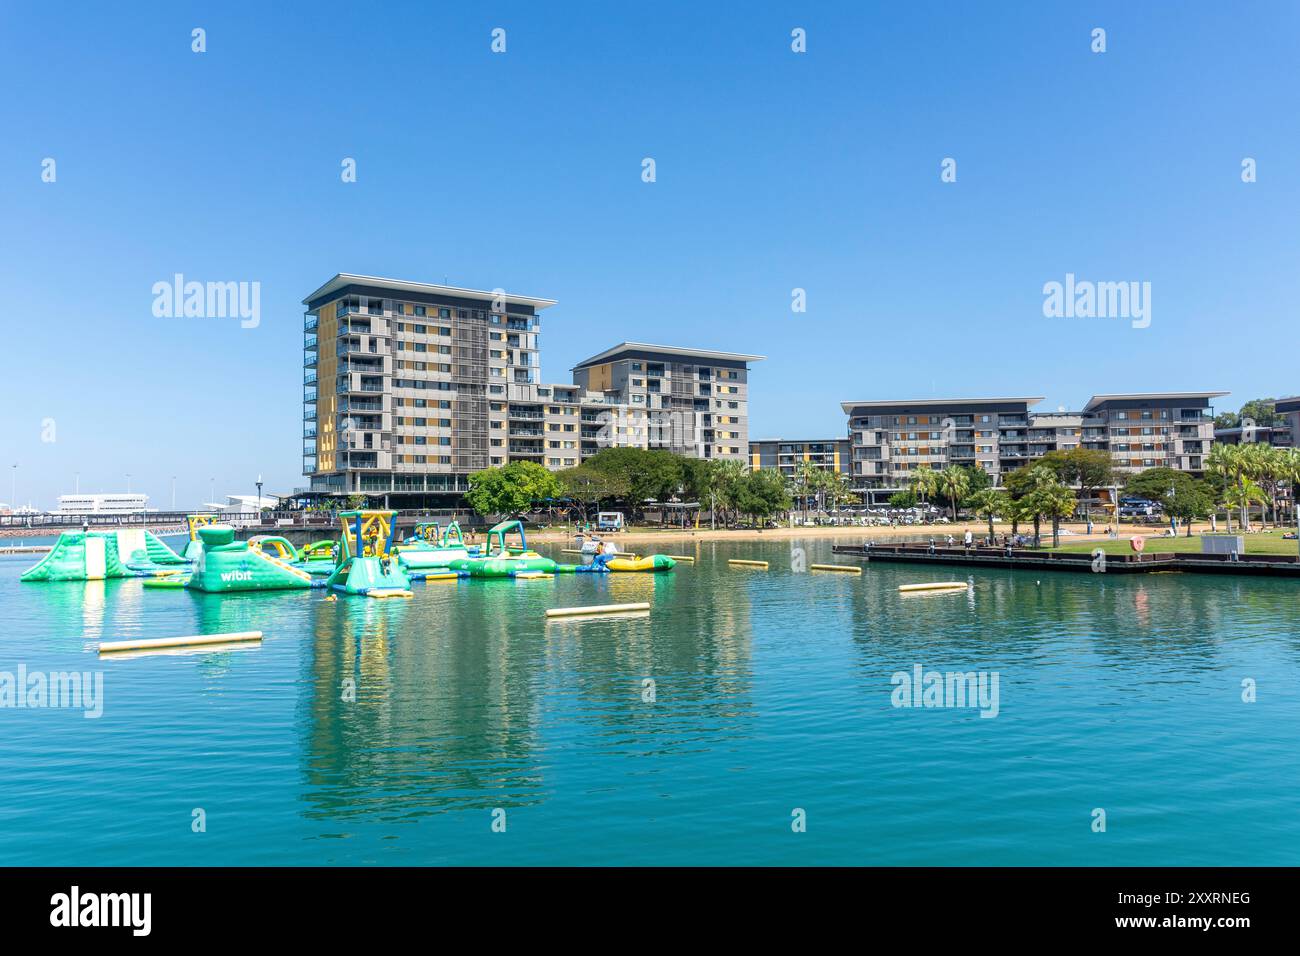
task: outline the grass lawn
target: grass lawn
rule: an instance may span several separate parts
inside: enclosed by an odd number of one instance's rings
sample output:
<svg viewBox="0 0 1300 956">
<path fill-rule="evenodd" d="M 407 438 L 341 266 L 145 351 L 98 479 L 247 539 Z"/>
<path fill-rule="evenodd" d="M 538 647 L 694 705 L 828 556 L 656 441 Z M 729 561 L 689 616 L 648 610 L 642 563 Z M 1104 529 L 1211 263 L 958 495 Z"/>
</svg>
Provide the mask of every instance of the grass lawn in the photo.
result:
<svg viewBox="0 0 1300 956">
<path fill-rule="evenodd" d="M 1296 556 L 1298 552 L 1296 539 L 1286 540 L 1281 537 L 1287 529 L 1259 533 L 1244 534 L 1245 554 L 1267 554 Z M 1144 553 L 1201 552 L 1200 535 L 1187 538 L 1181 534 L 1176 538 L 1147 537 Z M 1100 546 L 1109 554 L 1127 554 L 1133 552 L 1128 540 L 1136 533 L 1131 529 L 1123 529 L 1119 540 L 1096 542 L 1083 542 L 1063 544 L 1058 550 L 1062 552 L 1090 552 Z M 1050 534 L 1044 534 L 1044 541 L 1050 541 Z"/>
</svg>

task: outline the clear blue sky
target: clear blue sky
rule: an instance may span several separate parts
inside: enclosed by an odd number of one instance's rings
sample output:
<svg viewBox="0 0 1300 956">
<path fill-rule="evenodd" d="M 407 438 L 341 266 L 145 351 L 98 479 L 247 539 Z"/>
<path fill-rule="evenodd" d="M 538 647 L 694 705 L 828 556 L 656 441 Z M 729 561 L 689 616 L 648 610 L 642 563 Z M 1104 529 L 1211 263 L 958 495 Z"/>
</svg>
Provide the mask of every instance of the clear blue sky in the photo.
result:
<svg viewBox="0 0 1300 956">
<path fill-rule="evenodd" d="M 249 493 L 259 471 L 274 493 L 300 486 L 301 298 L 339 270 L 555 297 L 542 327 L 543 378 L 566 382 L 573 362 L 625 339 L 764 353 L 752 374 L 751 438 L 842 435 L 840 400 L 998 394 L 1046 395 L 1042 408 L 1078 407 L 1094 392 L 1231 389 L 1222 409 L 1259 395 L 1299 393 L 1296 270 L 1300 241 L 1300 8 L 1290 3 L 654 4 L 311 3 L 7 4 L 1 11 L 0 274 L 5 294 L 1 501 L 18 461 L 18 500 L 48 507 L 80 477 L 82 491 L 136 489 L 166 507 L 174 474 L 181 507 L 224 493 Z M 261 327 L 245 330 L 234 320 L 154 318 L 150 286 L 179 272 L 194 280 L 261 282 Z M 1070 273 L 1093 280 L 1152 282 L 1152 323 L 1042 317 L 1042 285 Z M 808 53 L 790 52 L 791 28 L 807 29 Z M 1242 157 L 1258 160 L 1258 183 L 1241 183 Z M 342 158 L 358 160 L 358 183 L 340 182 Z M 958 160 L 958 182 L 940 183 L 942 158 Z M 1090 30 L 1107 29 L 1107 53 L 1090 52 Z M 208 52 L 191 53 L 190 30 L 206 28 Z M 490 52 L 492 28 L 507 29 L 507 53 Z M 793 287 L 807 289 L 808 312 L 790 312 Z M 640 181 L 645 156 L 657 160 L 657 183 Z M 57 160 L 57 182 L 41 182 L 43 158 Z M 41 441 L 45 418 L 55 420 L 56 442 Z"/>
</svg>

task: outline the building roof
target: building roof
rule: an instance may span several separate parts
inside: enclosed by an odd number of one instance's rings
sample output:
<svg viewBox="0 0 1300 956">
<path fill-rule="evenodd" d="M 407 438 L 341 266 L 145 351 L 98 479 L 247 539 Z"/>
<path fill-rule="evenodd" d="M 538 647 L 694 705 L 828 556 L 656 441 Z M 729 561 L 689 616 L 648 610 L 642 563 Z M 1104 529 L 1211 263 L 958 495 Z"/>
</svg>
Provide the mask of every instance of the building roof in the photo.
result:
<svg viewBox="0 0 1300 956">
<path fill-rule="evenodd" d="M 1097 406 L 1110 401 L 1135 401 L 1146 400 L 1215 398 L 1231 394 L 1226 391 L 1195 391 L 1191 392 L 1166 392 L 1126 393 L 1094 395 L 1084 407 L 1085 413 Z"/>
<path fill-rule="evenodd" d="M 749 439 L 749 444 L 768 444 L 772 443 L 791 444 L 825 444 L 844 443 L 850 440 L 845 436 L 840 436 L 835 438 L 815 439 L 787 439 L 777 438 Z"/>
<path fill-rule="evenodd" d="M 740 362 L 749 362 L 765 360 L 765 356 L 730 352 L 686 348 L 635 342 L 623 342 L 577 364 L 571 368 L 575 370 L 609 361 L 624 353 L 633 352 L 647 352 L 662 353 L 666 355 Z"/>
<path fill-rule="evenodd" d="M 495 291 L 479 290 L 427 283 L 345 273 L 339 273 L 303 300 L 304 306 L 319 298 L 341 290 L 351 285 L 364 285 L 384 288 L 399 292 L 435 294 L 490 301 L 500 295 L 504 298 L 505 302 L 531 306 L 539 310 L 557 304 L 556 300 L 518 295 Z"/>
<path fill-rule="evenodd" d="M 915 407 L 969 405 L 975 406 L 982 405 L 1023 402 L 1030 405 L 1043 401 L 1044 397 L 994 397 L 990 398 L 956 398 L 901 400 L 860 401 L 842 402 L 841 407 L 846 414 L 857 408 L 877 408 L 903 406 Z"/>
<path fill-rule="evenodd" d="M 1288 412 L 1300 410 L 1300 396 L 1291 396 L 1277 399 L 1275 403 L 1275 411 Z M 1284 404 L 1287 407 L 1283 408 Z"/>
</svg>

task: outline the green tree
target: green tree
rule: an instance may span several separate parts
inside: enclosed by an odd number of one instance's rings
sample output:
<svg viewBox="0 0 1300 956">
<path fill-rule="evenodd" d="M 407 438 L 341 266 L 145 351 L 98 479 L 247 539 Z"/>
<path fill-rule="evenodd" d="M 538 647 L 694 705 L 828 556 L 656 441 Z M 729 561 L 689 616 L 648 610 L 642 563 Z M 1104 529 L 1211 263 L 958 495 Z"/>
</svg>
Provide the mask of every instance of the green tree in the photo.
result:
<svg viewBox="0 0 1300 956">
<path fill-rule="evenodd" d="M 915 491 L 909 489 L 905 489 L 891 495 L 888 500 L 888 503 L 891 507 L 901 509 L 910 509 L 917 505 L 918 499 Z"/>
<path fill-rule="evenodd" d="M 1034 528 L 1035 547 L 1040 546 L 1042 518 L 1049 517 L 1053 518 L 1054 536 L 1059 538 L 1059 517 L 1068 517 L 1077 505 L 1073 491 L 1061 482 L 1051 465 L 1036 464 L 1030 467 L 1018 469 L 1008 474 L 1004 480 L 1008 492 L 1011 496 L 1013 532 L 1021 519 L 1032 521 Z M 1058 517 L 1058 512 L 1063 508 L 1067 495 L 1070 500 L 1070 509 Z"/>
<path fill-rule="evenodd" d="M 938 480 L 937 473 L 929 467 L 922 467 L 913 470 L 908 482 L 908 486 L 916 495 L 919 500 L 924 503 L 935 494 L 938 488 Z"/>
<path fill-rule="evenodd" d="M 967 500 L 967 506 L 979 517 L 987 520 L 990 540 L 994 535 L 994 517 L 1008 517 L 1010 510 L 1010 497 L 1006 492 L 989 488 L 974 491 Z"/>
<path fill-rule="evenodd" d="M 775 469 L 752 470 L 736 483 L 733 498 L 734 507 L 742 514 L 749 515 L 757 525 L 773 515 L 789 510 L 792 505 L 784 477 Z"/>
<path fill-rule="evenodd" d="M 583 462 L 585 466 L 613 476 L 626 482 L 633 507 L 639 511 L 646 500 L 667 501 L 682 487 L 685 476 L 682 464 L 683 458 L 666 450 L 621 447 L 603 449 Z"/>
<path fill-rule="evenodd" d="M 1053 547 L 1059 546 L 1059 527 L 1061 519 L 1070 517 L 1077 506 L 1077 500 L 1072 489 L 1056 480 L 1038 485 L 1021 499 L 1022 506 L 1034 523 L 1035 548 L 1041 546 L 1040 524 L 1043 518 L 1050 518 L 1052 522 L 1053 536 Z"/>
<path fill-rule="evenodd" d="M 1205 466 L 1207 471 L 1220 477 L 1224 485 L 1220 500 L 1225 503 L 1242 500 L 1242 496 L 1232 494 L 1230 486 L 1244 487 L 1250 466 L 1242 446 L 1215 443 L 1205 461 Z M 1249 505 L 1245 504 L 1241 506 L 1241 525 L 1244 530 L 1250 531 L 1248 509 Z M 1228 513 L 1228 533 L 1232 533 L 1231 514 Z M 1228 507 L 1235 507 L 1229 503 Z"/>
<path fill-rule="evenodd" d="M 952 520 L 956 522 L 958 505 L 970 488 L 970 478 L 964 469 L 957 467 L 950 467 L 943 470 L 939 475 L 937 481 L 938 489 L 948 500 L 951 506 Z"/>
<path fill-rule="evenodd" d="M 1276 411 L 1276 398 L 1261 398 L 1248 401 L 1241 408 L 1238 418 L 1238 424 L 1244 424 L 1245 419 L 1251 419 L 1259 426 L 1272 426 L 1280 423 L 1282 418 Z"/>
<path fill-rule="evenodd" d="M 1125 487 L 1126 494 L 1142 497 L 1160 504 L 1166 514 L 1176 519 L 1185 521 L 1187 536 L 1191 535 L 1191 523 L 1194 519 L 1206 516 L 1214 505 L 1214 492 L 1207 483 L 1181 471 L 1165 467 L 1146 469 L 1129 477 Z"/>
<path fill-rule="evenodd" d="M 469 489 L 465 496 L 467 502 L 480 515 L 516 516 L 526 511 L 534 502 L 561 496 L 564 489 L 556 475 L 535 462 L 517 461 L 502 467 L 486 469 L 469 475 Z"/>
<path fill-rule="evenodd" d="M 564 495 L 574 500 L 581 507 L 583 520 L 590 520 L 592 513 L 600 510 L 602 502 L 610 502 L 626 499 L 629 493 L 629 484 L 620 476 L 583 465 L 557 472 L 556 476 L 561 483 Z"/>
</svg>

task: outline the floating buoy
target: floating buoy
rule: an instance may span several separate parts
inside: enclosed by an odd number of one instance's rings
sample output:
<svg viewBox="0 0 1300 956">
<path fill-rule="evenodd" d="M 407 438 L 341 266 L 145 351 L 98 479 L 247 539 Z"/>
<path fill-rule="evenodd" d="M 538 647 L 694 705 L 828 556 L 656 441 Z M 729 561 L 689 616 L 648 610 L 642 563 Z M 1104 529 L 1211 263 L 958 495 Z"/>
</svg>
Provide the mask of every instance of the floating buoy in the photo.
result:
<svg viewBox="0 0 1300 956">
<path fill-rule="evenodd" d="M 906 593 L 924 591 L 947 590 L 966 590 L 969 586 L 967 582 L 936 582 L 906 585 L 899 585 L 897 591 Z"/>
<path fill-rule="evenodd" d="M 814 571 L 825 571 L 855 573 L 861 573 L 863 569 L 859 566 L 849 566 L 818 564 L 809 565 L 809 570 Z"/>
<path fill-rule="evenodd" d="M 109 642 L 101 642 L 98 647 L 99 654 L 108 653 L 166 648 L 239 643 L 260 642 L 263 635 L 261 631 L 250 631 L 219 634 Z"/>
<path fill-rule="evenodd" d="M 546 614 L 547 618 L 588 615 L 623 613 L 641 611 L 648 611 L 650 606 L 648 602 L 638 602 L 634 603 L 547 609 Z"/>
<path fill-rule="evenodd" d="M 767 570 L 769 565 L 767 561 L 750 560 L 742 559 L 728 559 L 728 564 L 746 567 L 752 567 Z"/>
</svg>

